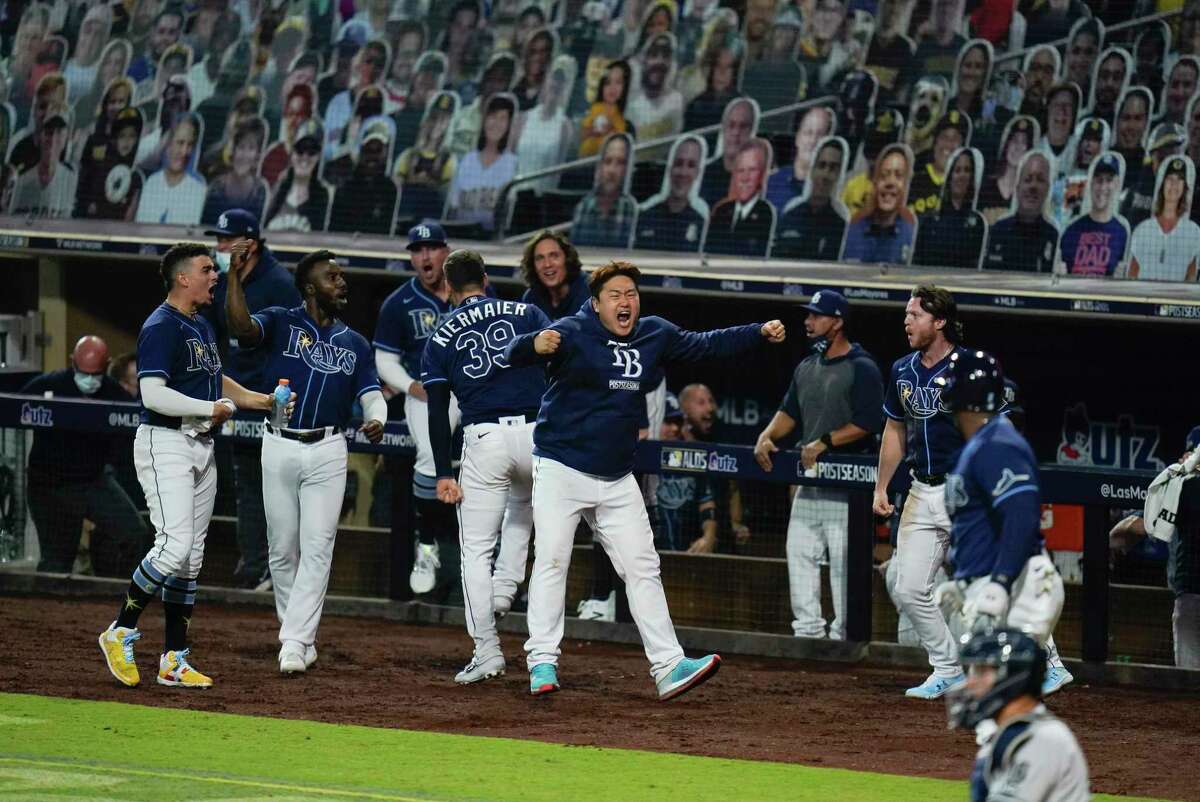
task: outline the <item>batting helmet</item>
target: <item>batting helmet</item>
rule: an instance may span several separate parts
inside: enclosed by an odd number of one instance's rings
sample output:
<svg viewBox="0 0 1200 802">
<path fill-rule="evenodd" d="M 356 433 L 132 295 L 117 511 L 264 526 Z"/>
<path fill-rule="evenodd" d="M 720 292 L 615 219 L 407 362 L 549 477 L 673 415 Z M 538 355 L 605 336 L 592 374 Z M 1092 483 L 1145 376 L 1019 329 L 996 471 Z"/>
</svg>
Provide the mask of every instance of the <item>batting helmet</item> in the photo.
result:
<svg viewBox="0 0 1200 802">
<path fill-rule="evenodd" d="M 952 354 L 946 375 L 936 381 L 942 388 L 941 399 L 943 406 L 951 411 L 996 412 L 1005 404 L 1005 381 L 999 362 L 991 355 L 983 351 L 960 352 Z"/>
<path fill-rule="evenodd" d="M 995 674 L 990 686 L 981 693 L 967 689 L 971 682 L 956 687 L 947 692 L 948 723 L 951 729 L 959 728 L 972 729 L 981 721 L 993 718 L 1007 703 L 1026 694 L 1040 700 L 1047 654 L 1032 637 L 1014 629 L 998 629 L 975 635 L 960 649 L 960 663 L 969 671 L 971 666 L 986 666 L 995 669 Z"/>
</svg>

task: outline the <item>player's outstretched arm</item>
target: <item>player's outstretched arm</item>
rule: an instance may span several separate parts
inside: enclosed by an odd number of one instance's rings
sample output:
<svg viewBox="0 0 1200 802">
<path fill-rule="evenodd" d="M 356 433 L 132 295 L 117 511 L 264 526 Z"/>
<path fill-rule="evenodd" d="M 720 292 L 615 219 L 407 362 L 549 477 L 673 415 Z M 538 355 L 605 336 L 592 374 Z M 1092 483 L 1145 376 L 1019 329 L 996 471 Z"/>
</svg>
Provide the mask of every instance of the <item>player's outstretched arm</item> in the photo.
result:
<svg viewBox="0 0 1200 802">
<path fill-rule="evenodd" d="M 245 260 L 244 250 L 239 252 L 238 247 L 244 243 L 239 243 L 234 246 L 231 269 L 227 273 L 227 286 L 225 307 L 228 328 L 231 334 L 237 338 L 240 346 L 244 348 L 253 348 L 261 343 L 263 333 L 261 328 L 251 315 L 247 304 L 240 274 L 241 270 L 240 263 Z"/>
<path fill-rule="evenodd" d="M 674 332 L 674 336 L 664 352 L 664 359 L 669 362 L 674 361 L 691 362 L 717 358 L 731 357 L 756 347 L 764 340 L 771 343 L 780 343 L 784 341 L 786 332 L 782 322 L 774 320 L 762 324 L 758 323 L 700 332 L 682 330 L 669 323 Z"/>
<path fill-rule="evenodd" d="M 517 367 L 529 366 L 554 357 L 563 346 L 563 340 L 562 333 L 554 328 L 547 328 L 536 332 L 530 332 L 517 337 L 505 348 L 504 357 L 510 366 Z"/>
<path fill-rule="evenodd" d="M 227 375 L 222 375 L 222 394 L 234 402 L 238 409 L 249 409 L 267 411 L 271 409 L 272 398 L 270 394 L 260 393 L 248 390 Z M 292 393 L 290 401 L 294 402 L 296 394 Z"/>
</svg>

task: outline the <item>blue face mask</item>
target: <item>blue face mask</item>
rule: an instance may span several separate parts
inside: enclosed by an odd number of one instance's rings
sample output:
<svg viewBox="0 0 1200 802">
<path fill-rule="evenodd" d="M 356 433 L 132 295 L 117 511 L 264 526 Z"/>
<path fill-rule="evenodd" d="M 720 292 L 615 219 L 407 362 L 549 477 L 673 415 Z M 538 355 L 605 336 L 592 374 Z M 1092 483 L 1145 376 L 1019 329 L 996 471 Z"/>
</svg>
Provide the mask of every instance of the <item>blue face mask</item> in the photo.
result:
<svg viewBox="0 0 1200 802">
<path fill-rule="evenodd" d="M 214 261 L 219 271 L 224 274 L 229 271 L 231 264 L 231 254 L 227 252 L 214 252 Z"/>
<path fill-rule="evenodd" d="M 78 389 L 85 395 L 90 395 L 94 394 L 100 389 L 102 382 L 102 375 L 96 374 L 89 374 L 78 371 L 74 371 L 74 381 Z"/>
</svg>

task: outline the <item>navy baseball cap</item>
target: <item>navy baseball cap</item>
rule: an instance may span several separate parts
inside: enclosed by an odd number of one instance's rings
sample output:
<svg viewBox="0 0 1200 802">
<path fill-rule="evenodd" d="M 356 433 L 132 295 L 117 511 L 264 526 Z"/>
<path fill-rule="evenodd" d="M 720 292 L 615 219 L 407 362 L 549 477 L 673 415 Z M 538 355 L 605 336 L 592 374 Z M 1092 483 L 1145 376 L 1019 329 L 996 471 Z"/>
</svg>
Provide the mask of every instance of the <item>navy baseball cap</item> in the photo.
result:
<svg viewBox="0 0 1200 802">
<path fill-rule="evenodd" d="M 259 221 L 254 215 L 245 209 L 236 208 L 225 211 L 219 215 L 215 228 L 207 230 L 203 233 L 208 236 L 259 238 Z"/>
<path fill-rule="evenodd" d="M 1192 451 L 1200 447 L 1200 426 L 1196 426 L 1187 435 L 1185 443 L 1185 450 Z"/>
<path fill-rule="evenodd" d="M 1107 172 L 1116 175 L 1121 174 L 1121 157 L 1113 152 L 1106 152 L 1098 158 L 1094 170 L 1096 174 L 1103 172 Z"/>
<path fill-rule="evenodd" d="M 665 405 L 664 420 L 671 420 L 675 419 L 682 420 L 684 417 L 680 404 L 676 395 L 667 391 L 665 394 Z M 1196 432 L 1200 432 L 1200 427 L 1198 427 Z"/>
<path fill-rule="evenodd" d="M 439 223 L 431 221 L 419 223 L 411 228 L 408 235 L 409 241 L 406 249 L 411 250 L 423 244 L 432 244 L 446 246 L 447 242 L 445 231 Z"/>
<path fill-rule="evenodd" d="M 849 303 L 843 295 L 833 290 L 820 290 L 813 295 L 810 303 L 802 307 L 806 310 L 819 315 L 844 318 L 849 314 Z"/>
</svg>

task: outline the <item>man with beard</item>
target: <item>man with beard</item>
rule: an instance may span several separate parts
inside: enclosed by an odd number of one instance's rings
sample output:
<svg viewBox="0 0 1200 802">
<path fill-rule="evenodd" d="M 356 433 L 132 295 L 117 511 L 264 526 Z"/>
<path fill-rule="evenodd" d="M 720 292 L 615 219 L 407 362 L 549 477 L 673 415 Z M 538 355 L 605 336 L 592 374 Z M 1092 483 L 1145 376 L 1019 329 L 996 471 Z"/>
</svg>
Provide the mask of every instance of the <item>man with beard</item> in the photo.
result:
<svg viewBox="0 0 1200 802">
<path fill-rule="evenodd" d="M 793 162 L 790 168 L 782 167 L 770 176 L 767 183 L 766 198 L 780 213 L 794 200 L 803 194 L 818 141 L 834 133 L 836 122 L 832 109 L 826 106 L 816 106 L 805 111 L 795 133 Z"/>
<path fill-rule="evenodd" d="M 1154 127 L 1150 141 L 1150 159 L 1130 166 L 1130 178 L 1127 182 L 1128 188 L 1121 205 L 1121 213 L 1127 221 L 1131 231 L 1150 216 L 1153 204 L 1155 186 L 1159 168 L 1169 157 L 1183 153 L 1186 137 L 1182 127 L 1172 122 L 1163 122 Z"/>
<path fill-rule="evenodd" d="M 372 444 L 381 441 L 388 413 L 366 339 L 339 320 L 348 300 L 346 278 L 332 251 L 320 250 L 301 258 L 295 270 L 295 284 L 305 302 L 289 310 L 276 305 L 251 315 L 241 285 L 240 272 L 252 243 L 246 239 L 233 246 L 225 306 L 230 330 L 242 348 L 262 351 L 268 376 L 285 380 L 295 389 L 296 412 L 281 425 L 268 423 L 261 444 L 263 498 L 277 616 L 280 622 L 278 666 L 283 674 L 303 673 L 317 660 L 315 642 L 328 584 L 346 480 L 347 448 L 342 432 L 349 423 L 356 403 L 361 405 L 363 422 L 359 430 Z"/>
<path fill-rule="evenodd" d="M 1053 266 L 1058 238 L 1058 229 L 1045 217 L 1045 206 L 1051 182 L 1051 165 L 1046 153 L 1039 151 L 1032 151 L 1024 156 L 1018 172 L 1016 212 L 997 221 L 990 230 L 985 251 L 983 268 L 1033 272 L 1049 272 Z"/>
<path fill-rule="evenodd" d="M 1097 63 L 1093 85 L 1092 101 L 1089 116 L 1102 119 L 1111 127 L 1115 124 L 1117 103 L 1127 86 L 1132 69 L 1132 59 L 1124 49 L 1112 46 L 1106 50 Z"/>
<path fill-rule="evenodd" d="M 848 145 L 839 137 L 828 137 L 820 141 L 810 170 L 806 195 L 795 199 L 785 207 L 777 227 L 776 243 L 771 254 L 775 257 L 784 258 L 829 261 L 837 260 L 846 225 L 846 212 L 835 195 L 848 161 Z"/>
<path fill-rule="evenodd" d="M 739 14 L 744 20 L 743 31 L 747 43 L 748 59 L 753 62 L 761 59 L 779 4 L 778 0 L 746 0 L 743 13 Z"/>
<path fill-rule="evenodd" d="M 882 429 L 883 383 L 873 358 L 859 344 L 850 342 L 845 329 L 851 306 L 841 294 L 828 289 L 815 293 L 806 309 L 805 331 L 813 351 L 796 368 L 780 407 L 757 439 L 754 451 L 756 461 L 765 472 L 773 469 L 772 455 L 780 450 L 777 444 L 798 429 L 802 467 L 811 471 L 824 453 L 861 453 L 872 448 L 875 435 Z M 849 499 L 845 490 L 800 486 L 794 495 L 788 527 L 786 547 L 794 636 L 824 639 L 827 633 L 821 606 L 821 558 L 827 553 L 835 617 L 827 629 L 830 640 L 845 639 L 846 605 L 846 558 Z"/>
<path fill-rule="evenodd" d="M 594 189 L 576 207 L 571 233 L 572 240 L 576 245 L 627 249 L 636 226 L 637 208 L 636 201 L 626 191 L 629 163 L 633 157 L 631 137 L 623 134 L 613 134 L 608 137 L 601 149 L 595 172 Z"/>
<path fill-rule="evenodd" d="M 1121 191 L 1121 183 L 1124 165 L 1119 154 L 1105 153 L 1095 164 L 1088 187 L 1090 195 L 1089 215 L 1080 217 L 1067 226 L 1060 240 L 1059 272 L 1075 275 L 1113 276 L 1125 261 L 1130 239 L 1131 224 L 1115 212 Z"/>
<path fill-rule="evenodd" d="M 682 94 L 670 84 L 674 68 L 675 41 L 670 33 L 662 33 L 651 38 L 644 47 L 641 58 L 641 82 L 632 93 L 625 111 L 626 120 L 633 124 L 641 141 L 648 141 L 677 134 L 682 131 L 684 107 Z"/>
<path fill-rule="evenodd" d="M 336 194 L 330 215 L 329 230 L 384 235 L 390 234 L 393 227 L 398 197 L 396 185 L 387 175 L 390 145 L 390 130 L 384 120 L 374 120 L 365 129 L 352 176 Z"/>
<path fill-rule="evenodd" d="M 929 151 L 918 159 L 910 189 L 908 206 L 918 218 L 922 219 L 937 212 L 941 202 L 942 188 L 945 183 L 949 157 L 955 151 L 969 143 L 971 136 L 971 122 L 968 116 L 956 110 L 951 110 L 938 121 L 933 134 L 933 144 Z"/>
<path fill-rule="evenodd" d="M 911 173 L 912 156 L 907 146 L 897 143 L 884 147 L 874 165 L 873 192 L 863 211 L 856 216 L 847 228 L 841 260 L 869 263 L 909 264 L 915 238 L 917 221 L 905 204 Z"/>
<path fill-rule="evenodd" d="M 1118 109 L 1114 150 L 1122 156 L 1131 171 L 1143 164 L 1146 155 L 1145 140 L 1153 107 L 1152 95 L 1145 87 L 1136 86 L 1127 90 L 1121 100 Z"/>
<path fill-rule="evenodd" d="M 1040 125 L 1044 125 L 1044 112 L 1046 97 L 1057 76 L 1061 61 L 1061 57 L 1055 48 L 1047 46 L 1035 49 L 1027 56 L 1024 66 L 1024 91 L 1019 113 L 1031 116 L 1038 120 Z"/>
<path fill-rule="evenodd" d="M 713 209 L 703 249 L 706 253 L 766 257 L 776 223 L 776 211 L 761 195 L 765 182 L 765 175 L 770 166 L 771 148 L 766 140 L 756 138 L 744 143 L 737 155 L 729 195 Z"/>
<path fill-rule="evenodd" d="M 650 199 L 640 207 L 635 232 L 635 248 L 684 252 L 699 252 L 709 209 L 706 203 L 695 196 L 695 189 L 703 172 L 707 148 L 704 140 L 698 136 L 687 135 L 677 140 L 672 149 L 662 192 Z"/>
<path fill-rule="evenodd" d="M 53 573 L 71 573 L 78 549 L 84 517 L 96 524 L 89 547 L 92 564 L 98 576 L 121 576 L 132 570 L 138 557 L 149 546 L 147 533 L 134 505 L 115 478 L 112 466 L 120 462 L 111 436 L 53 429 L 34 430 L 27 471 L 29 508 L 38 536 L 40 555 L 37 571 Z M 110 358 L 106 343 L 95 335 L 80 337 L 72 351 L 70 368 L 42 374 L 20 388 L 23 395 L 94 399 L 99 401 L 128 402 L 134 399 L 114 380 L 104 374 Z M 127 449 L 127 440 L 119 444 Z"/>
<path fill-rule="evenodd" d="M 759 111 L 756 101 L 749 98 L 735 98 L 726 105 L 722 119 L 720 137 L 718 144 L 719 153 L 707 164 L 701 184 L 700 196 L 711 208 L 727 196 L 736 158 L 743 145 L 757 135 Z"/>
<path fill-rule="evenodd" d="M 1181 56 L 1171 70 L 1163 94 L 1163 107 L 1159 122 L 1171 122 L 1182 125 L 1185 121 L 1188 102 L 1196 93 L 1200 71 L 1200 61 L 1194 56 Z"/>
</svg>

